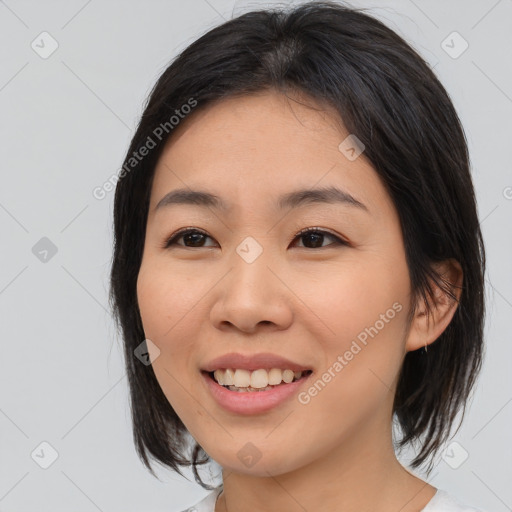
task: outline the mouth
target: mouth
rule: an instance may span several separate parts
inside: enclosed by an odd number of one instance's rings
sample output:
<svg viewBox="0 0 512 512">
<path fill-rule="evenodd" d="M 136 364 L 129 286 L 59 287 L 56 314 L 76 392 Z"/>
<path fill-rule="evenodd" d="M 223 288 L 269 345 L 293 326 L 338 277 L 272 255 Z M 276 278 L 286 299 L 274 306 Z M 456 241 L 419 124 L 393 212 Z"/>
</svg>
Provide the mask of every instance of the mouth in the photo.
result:
<svg viewBox="0 0 512 512">
<path fill-rule="evenodd" d="M 225 411 L 239 415 L 255 415 L 268 413 L 278 407 L 292 407 L 292 398 L 298 394 L 301 388 L 306 387 L 313 374 L 313 370 L 281 370 L 273 368 L 269 370 L 263 369 L 253 371 L 228 368 L 213 371 L 201 370 L 202 380 L 209 395 Z"/>
<path fill-rule="evenodd" d="M 220 386 L 230 391 L 238 393 L 264 392 L 306 379 L 312 374 L 312 370 L 295 371 L 288 369 L 279 369 L 275 368 L 269 369 L 260 369 L 253 371 L 241 369 L 226 368 L 208 372 L 202 371 L 203 374 Z"/>
</svg>

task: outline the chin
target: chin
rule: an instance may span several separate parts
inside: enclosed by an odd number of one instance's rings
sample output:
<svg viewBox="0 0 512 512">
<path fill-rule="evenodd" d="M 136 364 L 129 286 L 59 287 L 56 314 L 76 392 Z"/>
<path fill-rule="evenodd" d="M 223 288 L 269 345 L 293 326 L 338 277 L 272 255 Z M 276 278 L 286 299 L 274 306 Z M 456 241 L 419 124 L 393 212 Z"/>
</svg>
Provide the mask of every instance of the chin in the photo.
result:
<svg viewBox="0 0 512 512">
<path fill-rule="evenodd" d="M 259 450 L 249 442 L 242 444 L 242 448 L 228 455 L 225 452 L 217 454 L 208 452 L 215 462 L 221 466 L 224 471 L 233 472 L 259 477 L 277 476 L 283 474 L 289 473 L 307 464 L 305 460 L 303 465 L 296 459 L 291 460 L 290 453 L 296 453 L 296 447 L 290 447 L 290 449 L 279 450 L 270 447 L 266 450 Z"/>
</svg>

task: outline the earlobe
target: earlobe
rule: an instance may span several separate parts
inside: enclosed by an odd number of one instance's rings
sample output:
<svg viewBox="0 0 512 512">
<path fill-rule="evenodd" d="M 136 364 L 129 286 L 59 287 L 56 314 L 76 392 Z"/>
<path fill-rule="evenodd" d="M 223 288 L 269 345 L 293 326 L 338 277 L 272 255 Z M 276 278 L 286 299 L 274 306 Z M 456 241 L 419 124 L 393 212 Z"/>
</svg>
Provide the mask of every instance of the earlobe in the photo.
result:
<svg viewBox="0 0 512 512">
<path fill-rule="evenodd" d="M 462 292 L 463 272 L 459 262 L 454 259 L 450 259 L 442 262 L 433 264 L 434 269 L 439 275 L 441 287 L 432 282 L 433 298 L 427 295 L 430 307 L 429 313 L 422 297 L 418 298 L 417 310 L 411 324 L 405 347 L 406 352 L 417 350 L 424 347 L 428 351 L 428 345 L 434 342 L 443 333 L 450 323 L 458 307 Z"/>
</svg>

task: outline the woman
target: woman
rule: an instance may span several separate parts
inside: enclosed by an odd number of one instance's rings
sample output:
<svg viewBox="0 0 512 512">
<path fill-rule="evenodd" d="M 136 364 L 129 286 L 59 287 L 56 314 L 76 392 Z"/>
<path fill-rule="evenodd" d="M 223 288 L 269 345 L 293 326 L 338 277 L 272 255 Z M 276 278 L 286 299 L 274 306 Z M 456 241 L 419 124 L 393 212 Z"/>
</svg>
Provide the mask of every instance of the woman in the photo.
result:
<svg viewBox="0 0 512 512">
<path fill-rule="evenodd" d="M 420 56 L 402 39 L 382 23 L 360 11 L 331 2 L 313 2 L 282 11 L 252 11 L 209 31 L 178 55 L 155 84 L 129 149 L 117 185 L 114 210 L 115 245 L 111 277 L 111 301 L 124 338 L 136 448 L 151 473 L 150 457 L 180 473 L 180 467 L 192 465 L 196 480 L 211 493 L 191 510 L 222 512 L 297 510 L 401 512 L 471 510 L 408 471 L 397 460 L 395 450 L 410 445 L 420 446 L 412 468 L 430 462 L 448 438 L 456 415 L 465 405 L 482 364 L 485 258 L 463 129 L 446 91 Z M 196 468 L 212 459 L 222 467 L 222 484 L 215 488 L 202 483 Z M 393 438 L 393 421 L 400 430 L 400 439 Z"/>
</svg>

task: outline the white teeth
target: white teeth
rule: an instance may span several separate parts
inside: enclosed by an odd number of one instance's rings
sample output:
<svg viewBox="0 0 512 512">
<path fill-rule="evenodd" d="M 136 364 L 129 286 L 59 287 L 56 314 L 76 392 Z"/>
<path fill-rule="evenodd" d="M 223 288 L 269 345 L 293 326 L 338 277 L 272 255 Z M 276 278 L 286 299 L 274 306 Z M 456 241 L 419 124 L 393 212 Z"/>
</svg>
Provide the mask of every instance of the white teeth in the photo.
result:
<svg viewBox="0 0 512 512">
<path fill-rule="evenodd" d="M 263 369 L 259 369 L 259 370 L 254 371 L 251 373 L 250 384 L 252 388 L 263 388 L 267 387 L 268 383 L 268 375 L 267 371 Z"/>
<path fill-rule="evenodd" d="M 293 381 L 294 377 L 294 372 L 291 370 L 285 370 L 283 373 L 283 379 L 285 383 L 290 383 Z"/>
<path fill-rule="evenodd" d="M 234 386 L 239 387 L 246 387 L 250 386 L 251 380 L 251 374 L 249 371 L 241 369 L 236 369 L 235 373 L 234 374 Z"/>
<path fill-rule="evenodd" d="M 234 374 L 235 374 L 234 370 L 230 369 L 226 369 L 223 376 L 223 384 L 226 385 L 234 385 Z"/>
<path fill-rule="evenodd" d="M 224 378 L 223 376 L 224 372 L 223 370 L 218 369 L 214 371 L 214 378 L 218 383 L 222 382 Z"/>
<path fill-rule="evenodd" d="M 269 374 L 269 384 L 272 385 L 278 385 L 281 383 L 282 379 L 282 371 L 279 369 L 274 368 L 269 371 L 268 376 Z"/>
<path fill-rule="evenodd" d="M 275 386 L 283 383 L 291 383 L 294 379 L 297 380 L 304 374 L 300 371 L 295 371 L 288 369 L 282 370 L 277 368 L 273 368 L 268 371 L 265 369 L 259 369 L 251 372 L 243 369 L 218 369 L 214 371 L 214 378 L 220 385 L 227 386 L 234 389 L 240 388 L 246 391 L 246 388 L 255 389 L 271 389 L 271 386 Z"/>
<path fill-rule="evenodd" d="M 222 383 L 222 385 L 234 385 L 234 377 L 235 373 L 234 370 L 230 369 L 225 370 L 219 369 L 214 371 L 214 376 L 215 380 L 219 383 Z"/>
</svg>

